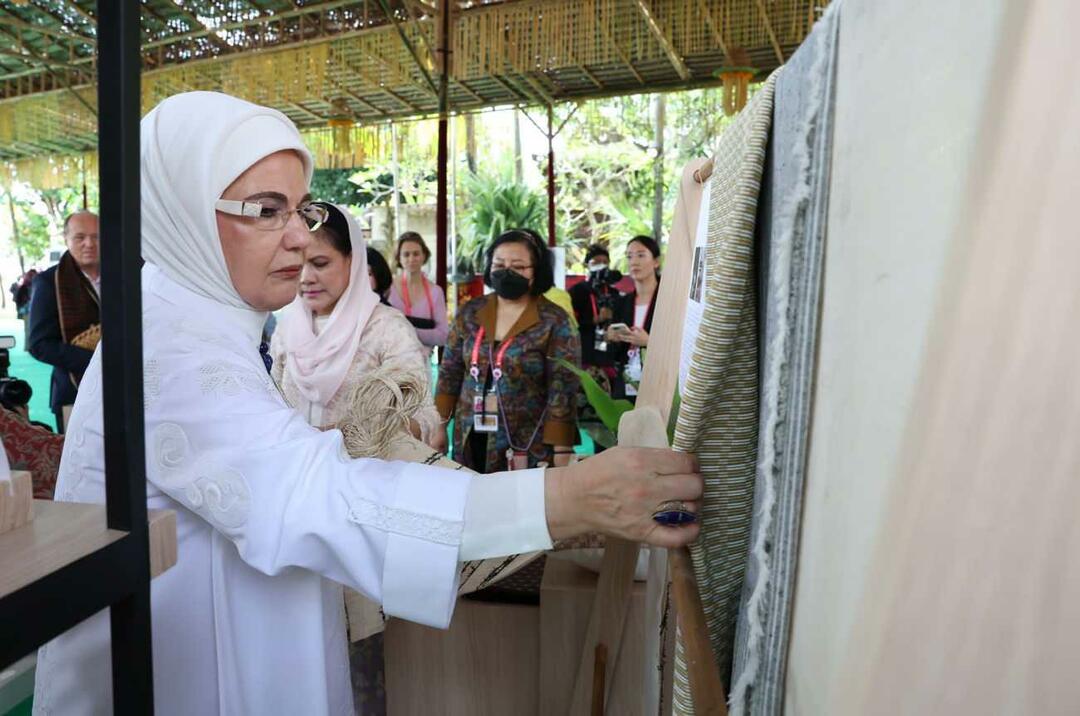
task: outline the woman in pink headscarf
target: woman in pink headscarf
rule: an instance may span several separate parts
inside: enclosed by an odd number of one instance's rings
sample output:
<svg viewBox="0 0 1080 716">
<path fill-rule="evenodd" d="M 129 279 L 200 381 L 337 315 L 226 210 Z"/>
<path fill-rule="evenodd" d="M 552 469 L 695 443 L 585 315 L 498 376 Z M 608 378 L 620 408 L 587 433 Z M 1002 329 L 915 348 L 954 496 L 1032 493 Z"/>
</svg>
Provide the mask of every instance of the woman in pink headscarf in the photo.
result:
<svg viewBox="0 0 1080 716">
<path fill-rule="evenodd" d="M 333 429 L 349 410 L 348 397 L 352 386 L 377 368 L 392 368 L 397 375 L 424 386 L 424 395 L 431 395 L 427 351 L 418 340 L 415 330 L 400 312 L 381 303 L 368 278 L 366 247 L 357 223 L 345 208 L 329 204 L 318 204 L 326 209 L 329 219 L 314 232 L 314 239 L 305 252 L 297 299 L 285 309 L 271 343 L 272 373 L 289 401 L 315 428 Z M 430 397 L 425 405 L 409 417 L 412 433 L 438 449 L 446 444 L 445 434 L 440 437 L 441 422 Z"/>
</svg>

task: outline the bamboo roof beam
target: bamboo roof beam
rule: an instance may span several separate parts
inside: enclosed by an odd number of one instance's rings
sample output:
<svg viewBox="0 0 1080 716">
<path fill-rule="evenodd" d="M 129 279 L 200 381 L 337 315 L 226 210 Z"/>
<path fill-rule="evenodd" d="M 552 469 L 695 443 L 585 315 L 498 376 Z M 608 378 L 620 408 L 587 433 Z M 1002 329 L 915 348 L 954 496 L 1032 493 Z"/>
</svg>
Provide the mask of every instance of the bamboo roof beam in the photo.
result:
<svg viewBox="0 0 1080 716">
<path fill-rule="evenodd" d="M 383 110 L 362 97 L 344 85 L 330 77 L 330 80 L 339 91 L 345 94 L 362 106 L 367 108 L 385 118 L 389 118 L 390 114 Z"/>
<path fill-rule="evenodd" d="M 298 102 L 289 102 L 287 105 L 311 117 L 317 121 L 324 123 L 327 122 L 327 118 L 324 117 L 308 109 Z"/>
<path fill-rule="evenodd" d="M 205 31 L 205 37 L 211 42 L 221 49 L 228 49 L 229 45 L 216 34 L 223 31 L 220 27 L 212 29 L 208 27 L 193 13 L 182 6 L 175 0 L 169 0 L 189 25 L 197 31 L 200 29 Z"/>
<path fill-rule="evenodd" d="M 713 16 L 711 9 L 707 5 L 706 0 L 697 0 L 698 4 L 699 10 L 704 18 L 706 25 L 711 32 L 718 46 L 724 54 L 725 61 L 729 66 L 735 64 L 727 45 L 720 30 L 720 27 Z"/>
<path fill-rule="evenodd" d="M 646 84 L 643 78 L 633 65 L 630 57 L 625 52 L 608 31 L 601 22 L 600 27 L 607 41 L 615 51 L 616 53 L 641 85 Z"/>
<path fill-rule="evenodd" d="M 84 32 L 78 30 L 70 25 L 67 19 L 57 14 L 53 10 L 48 7 L 44 7 L 38 2 L 31 2 L 29 6 L 36 11 L 49 17 L 58 23 L 60 27 L 64 27 L 68 29 L 73 33 L 81 37 L 88 39 L 91 37 Z"/>
<path fill-rule="evenodd" d="M 600 90 L 604 90 L 605 88 L 603 84 L 594 73 L 589 70 L 585 65 L 579 65 L 578 68 L 585 77 L 589 80 Z"/>
<path fill-rule="evenodd" d="M 60 0 L 61 5 L 65 7 L 70 8 L 90 23 L 96 27 L 96 19 L 94 15 L 85 10 L 75 2 L 72 0 Z"/>
<path fill-rule="evenodd" d="M 526 104 L 531 104 L 535 102 L 533 98 L 523 93 L 518 89 L 514 87 L 497 75 L 493 75 L 489 78 L 495 82 L 514 97 L 516 101 Z"/>
<path fill-rule="evenodd" d="M 71 42 L 84 44 L 96 47 L 96 42 L 94 38 L 55 29 L 49 26 L 27 22 L 6 7 L 0 6 L 0 11 L 4 16 L 0 21 L 0 25 L 13 27 L 25 30 Z"/>
<path fill-rule="evenodd" d="M 786 62 L 785 57 L 772 25 L 771 19 L 765 6 L 763 0 L 755 0 L 757 6 L 760 12 L 766 30 L 778 61 L 781 65 Z"/>
<path fill-rule="evenodd" d="M 557 102 L 552 95 L 529 73 L 523 73 L 522 78 L 530 87 L 538 95 L 543 99 L 544 104 L 553 105 Z"/>
<path fill-rule="evenodd" d="M 408 37 L 404 30 L 395 17 L 386 0 L 376 0 L 397 32 L 402 42 L 411 56 L 427 83 L 432 93 L 438 96 L 438 90 L 428 70 L 422 62 L 413 44 Z"/>
<path fill-rule="evenodd" d="M 143 49 L 155 47 L 163 44 L 168 45 L 187 39 L 195 39 L 219 32 L 238 30 L 245 30 L 265 25 L 270 20 L 275 22 L 300 16 L 319 14 L 348 5 L 355 5 L 357 0 L 335 0 L 333 1 L 306 5 L 293 10 L 277 13 L 271 17 L 228 23 L 224 23 L 213 29 L 208 28 L 200 23 L 200 29 L 178 35 L 172 35 L 142 44 Z M 295 46 L 294 42 L 288 46 Z"/>
<path fill-rule="evenodd" d="M 683 59 L 675 49 L 672 43 L 658 23 L 647 0 L 636 0 L 636 4 L 644 18 L 648 27 L 658 41 L 681 80 L 686 81 L 690 79 L 690 72 Z M 759 7 L 761 6 L 761 0 L 757 0 Z"/>
</svg>

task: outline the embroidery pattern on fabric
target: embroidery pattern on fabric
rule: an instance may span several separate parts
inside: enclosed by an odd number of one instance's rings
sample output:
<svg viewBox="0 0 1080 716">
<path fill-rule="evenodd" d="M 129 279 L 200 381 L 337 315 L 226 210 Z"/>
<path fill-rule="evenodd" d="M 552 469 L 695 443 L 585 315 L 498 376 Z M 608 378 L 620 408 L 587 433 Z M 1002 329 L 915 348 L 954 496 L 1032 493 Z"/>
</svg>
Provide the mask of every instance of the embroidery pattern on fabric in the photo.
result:
<svg viewBox="0 0 1080 716">
<path fill-rule="evenodd" d="M 148 409 L 157 401 L 160 396 L 160 363 L 155 359 L 149 359 L 144 364 L 144 410 Z"/>
<path fill-rule="evenodd" d="M 464 525 L 463 521 L 448 520 L 433 516 L 390 507 L 361 498 L 346 498 L 349 505 L 348 518 L 355 523 L 376 528 L 386 532 L 451 546 L 460 545 Z"/>
<path fill-rule="evenodd" d="M 159 486 L 209 521 L 227 530 L 235 530 L 246 523 L 250 509 L 251 497 L 248 483 L 241 472 L 210 457 L 194 458 L 189 439 L 183 428 L 174 423 L 163 423 L 155 428 L 151 435 L 151 448 Z"/>
<path fill-rule="evenodd" d="M 200 388 L 205 395 L 213 395 L 236 396 L 243 393 L 260 392 L 265 392 L 270 395 L 276 395 L 277 391 L 270 380 L 240 366 L 222 361 L 213 361 L 201 366 L 198 370 Z"/>
</svg>

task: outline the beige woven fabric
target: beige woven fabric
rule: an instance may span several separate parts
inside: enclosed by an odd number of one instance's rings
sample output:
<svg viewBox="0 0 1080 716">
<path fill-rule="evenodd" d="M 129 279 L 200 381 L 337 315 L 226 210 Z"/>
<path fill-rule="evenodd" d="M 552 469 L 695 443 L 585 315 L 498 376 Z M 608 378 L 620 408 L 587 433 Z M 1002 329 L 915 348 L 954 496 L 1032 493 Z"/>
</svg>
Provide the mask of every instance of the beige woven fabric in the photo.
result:
<svg viewBox="0 0 1080 716">
<path fill-rule="evenodd" d="M 701 511 L 702 538 L 690 549 L 713 645 L 725 680 L 731 664 L 734 635 L 747 559 L 752 512 L 758 428 L 757 338 L 753 263 L 755 217 L 773 106 L 775 72 L 722 134 L 716 154 L 709 201 L 706 296 L 703 317 L 678 418 L 674 444 L 675 448 L 696 453 L 705 477 L 705 492 Z M 677 640 L 674 685 L 674 714 L 693 714 L 681 640 Z"/>
</svg>

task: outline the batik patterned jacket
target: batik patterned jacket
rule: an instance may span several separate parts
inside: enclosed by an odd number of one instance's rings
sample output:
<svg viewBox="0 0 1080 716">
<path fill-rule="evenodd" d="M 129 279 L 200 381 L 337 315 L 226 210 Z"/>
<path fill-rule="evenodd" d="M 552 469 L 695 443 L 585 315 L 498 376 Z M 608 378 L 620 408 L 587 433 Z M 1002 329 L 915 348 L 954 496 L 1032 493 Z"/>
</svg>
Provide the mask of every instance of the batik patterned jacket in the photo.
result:
<svg viewBox="0 0 1080 716">
<path fill-rule="evenodd" d="M 473 400 L 478 384 L 470 375 L 471 358 L 479 328 L 484 327 L 484 336 L 478 356 L 480 382 L 484 382 L 502 343 L 494 341 L 497 297 L 489 295 L 471 300 L 461 309 L 451 329 L 439 373 L 436 406 L 444 420 L 454 416 L 454 460 L 480 472 L 487 473 L 508 469 L 505 453 L 509 446 L 508 431 L 516 448 L 528 448 L 530 468 L 542 460 L 552 465 L 554 445 L 573 445 L 577 442 L 576 399 L 579 383 L 575 374 L 558 364 L 559 358 L 573 365 L 580 365 L 580 340 L 564 310 L 542 297 L 533 300 L 504 338 L 511 343 L 503 358 L 503 375 L 499 383 L 502 411 L 498 433 L 487 434 L 487 457 L 485 465 L 474 465 L 468 441 L 473 429 Z"/>
</svg>

